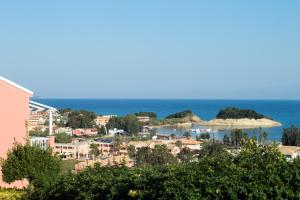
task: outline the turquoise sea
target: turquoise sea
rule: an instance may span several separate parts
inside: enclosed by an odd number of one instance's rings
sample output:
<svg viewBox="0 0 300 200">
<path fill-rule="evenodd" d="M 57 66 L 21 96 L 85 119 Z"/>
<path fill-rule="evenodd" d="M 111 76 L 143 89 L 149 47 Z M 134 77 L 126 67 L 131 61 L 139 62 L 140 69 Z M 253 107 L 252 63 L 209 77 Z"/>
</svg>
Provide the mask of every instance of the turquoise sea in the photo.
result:
<svg viewBox="0 0 300 200">
<path fill-rule="evenodd" d="M 282 129 L 291 125 L 295 125 L 300 127 L 300 100 L 173 100 L 167 99 L 165 100 L 155 99 L 82 99 L 33 99 L 35 101 L 58 108 L 62 108 L 83 109 L 93 111 L 99 114 L 107 115 L 110 114 L 115 114 L 119 116 L 141 111 L 149 111 L 156 112 L 159 118 L 162 118 L 172 113 L 189 109 L 202 118 L 202 119 L 207 120 L 214 118 L 220 109 L 225 107 L 232 106 L 247 109 L 252 109 L 265 115 L 270 117 L 275 120 L 281 122 L 284 126 L 275 128 L 265 129 L 268 133 L 268 139 L 272 141 L 281 139 Z M 180 135 L 184 131 L 180 130 L 174 130 L 164 129 L 159 132 L 166 133 L 174 133 Z M 224 134 L 229 134 L 228 132 L 224 131 L 213 134 L 216 139 L 222 139 Z M 247 130 L 250 136 L 253 135 L 258 135 L 258 130 Z"/>
</svg>

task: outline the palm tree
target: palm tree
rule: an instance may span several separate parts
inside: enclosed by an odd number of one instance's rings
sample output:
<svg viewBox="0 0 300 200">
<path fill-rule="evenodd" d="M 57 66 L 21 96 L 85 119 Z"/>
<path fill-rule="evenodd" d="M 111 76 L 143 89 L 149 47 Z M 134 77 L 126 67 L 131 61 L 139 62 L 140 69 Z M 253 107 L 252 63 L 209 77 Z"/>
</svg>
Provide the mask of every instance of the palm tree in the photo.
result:
<svg viewBox="0 0 300 200">
<path fill-rule="evenodd" d="M 182 141 L 178 141 L 180 140 L 176 141 L 175 146 L 176 146 L 181 149 L 183 144 L 182 145 Z"/>
<path fill-rule="evenodd" d="M 117 152 L 118 156 L 120 153 L 120 149 L 122 141 L 121 140 L 120 136 L 115 136 L 114 139 L 114 147 Z"/>
<path fill-rule="evenodd" d="M 90 152 L 93 156 L 94 154 L 94 158 L 96 161 L 96 159 L 100 154 L 101 153 L 97 145 L 95 144 L 90 144 L 90 150 L 91 148 Z"/>
<path fill-rule="evenodd" d="M 268 134 L 265 130 L 263 133 L 263 144 L 265 145 L 266 142 L 268 137 Z"/>
<path fill-rule="evenodd" d="M 187 131 L 187 132 L 184 133 L 183 136 L 184 137 L 188 139 L 191 137 L 191 133 Z"/>
</svg>

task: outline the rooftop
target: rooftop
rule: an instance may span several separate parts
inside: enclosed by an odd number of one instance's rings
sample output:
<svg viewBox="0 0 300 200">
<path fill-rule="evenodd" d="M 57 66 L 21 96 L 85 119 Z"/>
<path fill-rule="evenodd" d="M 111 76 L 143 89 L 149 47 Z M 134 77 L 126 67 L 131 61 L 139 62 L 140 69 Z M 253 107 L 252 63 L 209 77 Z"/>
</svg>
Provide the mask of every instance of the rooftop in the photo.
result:
<svg viewBox="0 0 300 200">
<path fill-rule="evenodd" d="M 298 151 L 300 151 L 300 147 L 294 146 L 279 146 L 278 148 L 279 152 L 280 152 L 284 155 L 291 155 L 297 152 Z"/>
</svg>

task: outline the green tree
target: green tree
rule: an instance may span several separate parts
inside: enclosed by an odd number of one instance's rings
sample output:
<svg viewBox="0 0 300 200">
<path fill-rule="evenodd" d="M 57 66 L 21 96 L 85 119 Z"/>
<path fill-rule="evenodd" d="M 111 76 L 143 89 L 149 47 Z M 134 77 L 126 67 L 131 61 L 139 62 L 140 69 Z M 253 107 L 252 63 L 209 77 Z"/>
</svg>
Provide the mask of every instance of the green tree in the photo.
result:
<svg viewBox="0 0 300 200">
<path fill-rule="evenodd" d="M 191 138 L 191 133 L 189 131 L 185 131 L 187 132 L 184 132 L 183 137 L 186 138 Z"/>
<path fill-rule="evenodd" d="M 243 131 L 240 129 L 235 129 L 231 131 L 231 144 L 234 146 L 240 146 L 243 138 Z"/>
<path fill-rule="evenodd" d="M 38 147 L 32 146 L 28 144 L 24 145 L 18 144 L 20 143 L 15 143 L 12 149 L 7 154 L 7 159 L 1 161 L 1 164 L 3 176 L 3 180 L 8 183 L 11 183 L 15 181 L 24 179 L 28 179 L 31 184 L 38 185 L 41 180 L 48 182 L 55 178 L 59 174 L 60 170 L 60 161 L 55 157 L 50 149 L 45 150 Z"/>
<path fill-rule="evenodd" d="M 171 136 L 171 139 L 176 139 L 176 135 L 173 133 L 169 136 Z"/>
<path fill-rule="evenodd" d="M 241 109 L 233 107 L 228 107 L 226 108 L 219 111 L 221 112 L 218 113 L 216 118 L 219 119 L 241 119 L 243 118 L 256 119 L 269 118 L 265 116 L 256 112 L 257 111 L 246 109 Z"/>
<path fill-rule="evenodd" d="M 101 127 L 97 126 L 97 130 L 99 135 L 105 135 L 108 133 L 106 131 L 106 127 L 104 126 L 99 126 Z"/>
<path fill-rule="evenodd" d="M 175 157 L 169 152 L 166 145 L 154 145 L 156 146 L 152 149 L 151 149 L 148 147 L 142 147 L 137 150 L 136 155 L 136 162 L 138 166 L 141 165 L 159 165 L 176 163 L 177 161 Z"/>
<path fill-rule="evenodd" d="M 202 133 L 201 135 L 200 133 L 200 138 L 203 140 L 209 140 L 210 138 L 210 134 L 208 133 Z"/>
<path fill-rule="evenodd" d="M 138 148 L 136 152 L 136 163 L 137 165 L 141 165 L 150 164 L 151 162 L 151 149 L 148 147 L 140 147 L 142 148 Z"/>
<path fill-rule="evenodd" d="M 114 148 L 118 154 L 119 156 L 120 152 L 120 148 L 122 143 L 122 140 L 120 136 L 115 136 L 114 139 Z"/>
<path fill-rule="evenodd" d="M 97 116 L 94 112 L 84 111 L 86 110 L 82 110 L 78 111 L 69 111 L 68 114 L 68 120 L 66 124 L 68 127 L 77 128 L 90 128 L 95 127 L 95 120 Z"/>
<path fill-rule="evenodd" d="M 107 124 L 107 129 L 111 129 L 115 128 L 122 129 L 128 133 L 133 135 L 136 134 L 142 130 L 142 125 L 137 119 L 135 115 L 128 115 L 124 117 L 114 117 L 110 118 L 109 122 Z"/>
<path fill-rule="evenodd" d="M 265 130 L 263 133 L 263 144 L 265 145 L 268 139 L 268 134 Z"/>
<path fill-rule="evenodd" d="M 176 146 L 181 149 L 183 145 L 182 142 L 183 141 L 178 140 L 175 142 L 175 146 Z"/>
<path fill-rule="evenodd" d="M 131 145 L 130 144 L 127 148 L 128 156 L 133 159 L 134 158 L 135 158 L 136 153 L 135 146 Z"/>
<path fill-rule="evenodd" d="M 156 146 L 152 149 L 152 153 L 150 154 L 151 162 L 150 164 L 155 165 L 172 164 L 176 163 L 177 161 L 177 160 L 174 156 L 174 155 L 170 153 L 166 145 L 154 145 Z"/>
<path fill-rule="evenodd" d="M 38 128 L 34 128 L 33 130 L 29 131 L 29 136 L 31 136 L 44 137 L 48 136 L 49 132 L 47 131 L 42 131 L 42 130 Z"/>
<path fill-rule="evenodd" d="M 70 143 L 72 141 L 72 137 L 66 133 L 62 132 L 64 133 L 57 133 L 55 136 L 55 142 L 58 143 Z"/>
<path fill-rule="evenodd" d="M 184 148 L 178 153 L 177 157 L 181 162 L 186 163 L 192 161 L 193 157 L 193 152 L 188 148 Z"/>
<path fill-rule="evenodd" d="M 134 113 L 134 115 L 139 116 L 147 116 L 151 118 L 156 119 L 157 118 L 157 114 L 153 112 L 137 112 L 139 113 Z"/>
<path fill-rule="evenodd" d="M 228 135 L 224 135 L 223 140 L 223 144 L 227 146 L 230 145 L 230 139 Z"/>
<path fill-rule="evenodd" d="M 207 156 L 222 155 L 226 155 L 228 154 L 225 149 L 225 146 L 223 144 L 219 143 L 205 143 L 199 153 L 199 158 Z"/>
<path fill-rule="evenodd" d="M 90 145 L 90 154 L 94 156 L 94 160 L 96 160 L 97 157 L 98 159 L 98 157 L 101 153 L 99 149 L 97 144 L 93 143 L 91 144 Z"/>
<path fill-rule="evenodd" d="M 166 119 L 170 119 L 183 118 L 193 116 L 193 112 L 190 110 L 186 110 L 184 111 L 172 114 L 166 117 Z"/>
<path fill-rule="evenodd" d="M 300 138 L 300 130 L 299 128 L 295 126 L 291 126 L 291 127 L 283 129 L 282 139 L 281 140 L 283 145 L 298 146 L 300 146 L 300 139 L 297 138 Z"/>
</svg>

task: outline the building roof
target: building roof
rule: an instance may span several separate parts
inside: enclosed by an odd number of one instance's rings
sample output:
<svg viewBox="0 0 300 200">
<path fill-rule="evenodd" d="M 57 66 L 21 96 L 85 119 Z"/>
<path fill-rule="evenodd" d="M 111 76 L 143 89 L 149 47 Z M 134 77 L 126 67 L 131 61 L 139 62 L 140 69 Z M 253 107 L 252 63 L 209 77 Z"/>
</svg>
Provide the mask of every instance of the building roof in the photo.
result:
<svg viewBox="0 0 300 200">
<path fill-rule="evenodd" d="M 57 109 L 53 107 L 48 106 L 34 101 L 30 101 L 30 107 L 40 110 L 46 110 L 57 111 Z"/>
<path fill-rule="evenodd" d="M 279 152 L 280 152 L 284 155 L 291 155 L 297 152 L 298 151 L 300 151 L 300 147 L 294 146 L 279 146 L 278 148 Z"/>
<path fill-rule="evenodd" d="M 33 95 L 33 92 L 25 88 L 24 87 L 17 84 L 1 76 L 0 75 L 0 80 L 5 82 L 23 91 L 32 95 Z"/>
<path fill-rule="evenodd" d="M 174 144 L 178 141 L 181 141 L 183 145 L 198 145 L 202 143 L 202 142 L 192 139 L 188 139 L 184 138 L 185 139 L 180 139 L 173 142 Z"/>
</svg>

